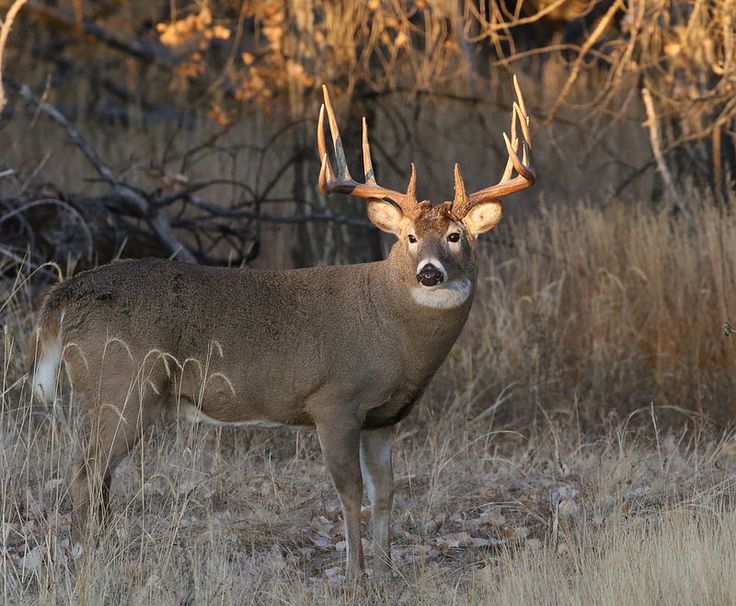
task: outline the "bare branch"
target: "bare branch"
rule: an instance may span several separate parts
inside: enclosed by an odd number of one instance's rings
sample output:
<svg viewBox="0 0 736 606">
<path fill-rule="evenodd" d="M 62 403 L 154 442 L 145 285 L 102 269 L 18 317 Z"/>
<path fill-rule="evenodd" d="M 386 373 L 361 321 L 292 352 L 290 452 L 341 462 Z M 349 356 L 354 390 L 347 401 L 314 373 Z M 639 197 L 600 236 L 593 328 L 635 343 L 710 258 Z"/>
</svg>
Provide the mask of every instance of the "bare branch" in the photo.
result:
<svg viewBox="0 0 736 606">
<path fill-rule="evenodd" d="M 7 99 L 5 95 L 2 82 L 3 66 L 4 53 L 11 27 L 17 14 L 26 2 L 28 0 L 15 0 L 8 10 L 0 28 L 0 111 L 1 113 L 7 103 Z"/>
<path fill-rule="evenodd" d="M 88 252 L 88 258 L 91 260 L 93 253 L 93 239 L 88 225 L 78 211 L 68 204 L 59 200 L 51 198 L 37 199 L 16 208 L 0 217 L 0 224 L 14 217 L 22 214 L 34 207 L 45 205 L 59 206 L 60 207 L 74 216 L 83 231 L 88 244 L 87 248 Z"/>
<path fill-rule="evenodd" d="M 328 214 L 290 215 L 279 215 L 252 211 L 234 210 L 224 208 L 195 196 L 190 196 L 186 199 L 198 208 L 205 210 L 214 215 L 231 218 L 248 219 L 270 223 L 296 224 L 314 222 L 327 222 L 342 225 L 347 225 L 369 229 L 375 229 L 372 223 L 366 220 L 356 219 Z"/>
<path fill-rule="evenodd" d="M 99 157 L 96 151 L 56 107 L 40 98 L 32 92 L 28 86 L 22 84 L 18 89 L 18 93 L 22 98 L 31 103 L 48 116 L 58 125 L 62 127 L 73 144 L 77 146 L 100 176 L 105 181 L 115 189 L 119 184 L 112 171 Z M 130 202 L 144 215 L 147 209 L 147 202 L 136 192 L 132 191 Z"/>
<path fill-rule="evenodd" d="M 196 259 L 192 254 L 179 240 L 176 236 L 172 228 L 170 220 L 167 214 L 163 211 L 159 210 L 155 214 L 150 223 L 162 241 L 169 249 L 172 253 L 172 257 L 178 257 L 180 260 L 191 263 L 197 263 Z"/>
<path fill-rule="evenodd" d="M 548 113 L 544 121 L 545 126 L 549 124 L 567 97 L 571 90 L 573 85 L 577 79 L 588 52 L 596 43 L 606 30 L 613 19 L 617 12 L 623 8 L 623 0 L 616 0 L 609 8 L 597 24 L 594 30 L 586 40 L 576 58 L 570 73 L 562 89 Z"/>
<path fill-rule="evenodd" d="M 143 62 L 155 65 L 169 72 L 174 72 L 181 61 L 164 45 L 132 37 L 124 38 L 88 20 L 81 20 L 81 31 L 88 37 L 109 47 L 133 57 Z M 43 4 L 35 0 L 23 0 L 28 2 L 28 11 L 41 20 L 54 25 L 61 29 L 79 31 L 80 22 L 74 15 L 54 7 Z M 205 73 L 190 79 L 192 83 L 203 89 L 213 86 L 215 80 L 209 75 Z M 229 97 L 233 97 L 234 91 L 225 83 L 220 83 L 219 89 Z"/>
<path fill-rule="evenodd" d="M 657 118 L 651 93 L 645 86 L 641 91 L 642 99 L 646 110 L 647 120 L 645 124 L 648 130 L 650 139 L 650 143 L 658 171 L 669 192 L 673 193 L 675 189 L 672 178 L 668 170 L 663 156 L 658 126 Z"/>
<path fill-rule="evenodd" d="M 114 49 L 121 51 L 145 62 L 158 64 L 171 69 L 175 66 L 175 60 L 167 48 L 159 44 L 154 44 L 133 38 L 125 39 L 109 31 L 90 21 L 83 20 L 81 24 L 83 33 Z M 34 15 L 61 28 L 79 30 L 79 23 L 75 16 L 55 7 L 46 5 L 34 0 L 28 0 L 28 10 Z"/>
<path fill-rule="evenodd" d="M 37 106 L 39 110 L 47 115 L 56 123 L 63 128 L 70 140 L 77 146 L 104 181 L 108 183 L 116 195 L 137 212 L 139 216 L 146 218 L 153 229 L 172 254 L 185 262 L 196 263 L 196 258 L 176 236 L 171 226 L 169 217 L 161 210 L 152 213 L 152 206 L 148 198 L 140 191 L 116 178 L 112 170 L 101 160 L 96 151 L 63 115 L 58 109 L 49 103 L 39 98 L 25 85 L 21 85 L 18 90 L 21 97 Z"/>
</svg>

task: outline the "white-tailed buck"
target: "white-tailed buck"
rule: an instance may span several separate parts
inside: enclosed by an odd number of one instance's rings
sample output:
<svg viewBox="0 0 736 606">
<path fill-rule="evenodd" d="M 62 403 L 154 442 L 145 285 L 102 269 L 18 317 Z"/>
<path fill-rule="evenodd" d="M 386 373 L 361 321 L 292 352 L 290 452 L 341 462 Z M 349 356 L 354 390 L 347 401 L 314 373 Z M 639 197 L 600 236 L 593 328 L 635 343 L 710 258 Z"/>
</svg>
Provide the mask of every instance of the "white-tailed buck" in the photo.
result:
<svg viewBox="0 0 736 606">
<path fill-rule="evenodd" d="M 454 170 L 455 200 L 437 205 L 416 199 L 414 166 L 406 194 L 378 186 L 372 168 L 365 121 L 363 125 L 364 184 L 354 181 L 349 174 L 338 129 L 326 87 L 316 138 L 322 162 L 318 185 L 325 194 L 337 192 L 367 199 L 367 215 L 377 227 L 398 237 L 386 260 L 374 263 L 280 271 L 204 267 L 163 260 L 119 261 L 82 273 L 55 286 L 45 298 L 38 329 L 39 351 L 34 380 L 35 392 L 47 399 L 53 398 L 60 364 L 63 359 L 77 405 L 90 416 L 82 454 L 75 468 L 72 487 L 74 542 L 83 543 L 90 513 L 106 515 L 111 473 L 161 411 L 169 406 L 190 419 L 222 424 L 266 426 L 287 425 L 316 427 L 325 462 L 342 502 L 348 544 L 347 573 L 353 579 L 364 569 L 359 525 L 364 481 L 372 508 L 376 570 L 384 571 L 389 560 L 389 521 L 393 498 L 392 443 L 394 428 L 411 410 L 455 342 L 468 316 L 476 284 L 476 236 L 493 228 L 502 216 L 502 197 L 533 185 L 529 120 L 515 79 L 518 102 L 513 104 L 511 138 L 505 137 L 509 158 L 501 182 L 468 195 L 457 165 Z M 323 127 L 325 109 L 333 139 L 336 173 L 328 157 Z"/>
</svg>

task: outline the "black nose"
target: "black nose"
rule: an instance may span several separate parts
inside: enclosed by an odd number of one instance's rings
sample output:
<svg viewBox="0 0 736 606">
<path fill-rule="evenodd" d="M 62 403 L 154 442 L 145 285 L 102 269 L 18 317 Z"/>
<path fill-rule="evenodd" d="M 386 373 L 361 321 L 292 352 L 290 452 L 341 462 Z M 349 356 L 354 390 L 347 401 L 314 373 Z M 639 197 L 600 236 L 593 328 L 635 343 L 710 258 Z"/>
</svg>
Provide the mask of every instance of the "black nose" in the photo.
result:
<svg viewBox="0 0 736 606">
<path fill-rule="evenodd" d="M 425 264 L 416 276 L 418 281 L 424 286 L 434 286 L 443 281 L 443 273 L 432 264 Z"/>
</svg>

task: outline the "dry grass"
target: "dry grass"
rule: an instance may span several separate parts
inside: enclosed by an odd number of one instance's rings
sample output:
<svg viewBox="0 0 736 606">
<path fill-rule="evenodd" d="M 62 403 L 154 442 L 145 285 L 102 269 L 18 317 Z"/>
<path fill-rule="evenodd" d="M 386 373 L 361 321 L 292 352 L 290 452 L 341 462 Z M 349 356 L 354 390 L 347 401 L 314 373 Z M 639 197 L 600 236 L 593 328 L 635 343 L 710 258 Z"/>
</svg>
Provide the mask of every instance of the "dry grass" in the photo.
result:
<svg viewBox="0 0 736 606">
<path fill-rule="evenodd" d="M 420 407 L 402 427 L 396 450 L 397 488 L 394 523 L 395 574 L 389 582 L 348 589 L 340 584 L 344 554 L 336 494 L 322 465 L 315 437 L 309 431 L 214 430 L 166 421 L 155 428 L 116 473 L 112 498 L 114 520 L 102 533 L 94 558 L 73 562 L 67 555 L 70 502 L 66 490 L 78 419 L 65 395 L 56 409 L 44 409 L 31 400 L 27 383 L 21 380 L 33 313 L 27 286 L 4 292 L 5 332 L 0 417 L 0 469 L 2 600 L 9 603 L 328 603 L 670 603 L 720 603 L 736 601 L 736 520 L 731 506 L 736 449 L 729 433 L 719 434 L 710 419 L 730 417 L 733 389 L 731 340 L 719 333 L 736 285 L 736 218 L 710 204 L 691 204 L 691 222 L 667 210 L 620 203 L 606 208 L 580 204 L 504 226 L 485 246 L 480 290 L 469 325 Z"/>
<path fill-rule="evenodd" d="M 496 416 L 496 421 L 544 429 L 544 412 L 556 411 L 586 431 L 629 416 L 647 415 L 650 405 L 675 410 L 667 419 L 680 425 L 684 411 L 694 415 L 706 414 L 722 423 L 733 418 L 734 343 L 721 332 L 721 324 L 731 318 L 736 285 L 733 231 L 734 216 L 708 203 L 692 203 L 691 221 L 674 215 L 665 204 L 659 210 L 620 203 L 603 208 L 585 204 L 559 209 L 543 209 L 538 217 L 515 225 L 503 224 L 497 238 L 510 243 L 490 254 L 480 272 L 482 286 L 469 326 L 451 357 L 445 379 L 456 390 L 452 405 L 463 413 L 460 423 L 477 415 Z M 448 391 L 438 382 L 438 398 Z M 488 408 L 499 393 L 498 406 Z"/>
</svg>

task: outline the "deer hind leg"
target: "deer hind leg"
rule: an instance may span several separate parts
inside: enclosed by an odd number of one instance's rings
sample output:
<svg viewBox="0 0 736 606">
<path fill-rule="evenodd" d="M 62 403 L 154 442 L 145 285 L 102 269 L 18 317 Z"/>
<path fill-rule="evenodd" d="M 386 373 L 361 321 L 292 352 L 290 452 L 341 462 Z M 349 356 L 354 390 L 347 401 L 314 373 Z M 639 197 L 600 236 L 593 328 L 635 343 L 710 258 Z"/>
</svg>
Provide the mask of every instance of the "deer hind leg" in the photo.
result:
<svg viewBox="0 0 736 606">
<path fill-rule="evenodd" d="M 118 415 L 117 411 L 105 410 L 95 414 L 87 429 L 82 455 L 75 461 L 71 490 L 73 504 L 72 527 L 72 540 L 75 545 L 84 544 L 86 537 L 86 532 L 95 526 L 106 521 L 109 511 L 109 495 L 112 472 L 117 465 L 128 453 L 137 439 L 137 434 L 125 419 Z"/>
<path fill-rule="evenodd" d="M 376 575 L 385 575 L 389 570 L 391 561 L 390 552 L 390 520 L 394 494 L 394 482 L 392 462 L 392 448 L 395 431 L 394 426 L 374 430 L 361 432 L 360 453 L 360 459 L 363 476 L 372 510 L 372 526 L 374 546 L 374 560 L 373 567 Z"/>
<path fill-rule="evenodd" d="M 335 423 L 334 420 L 317 423 L 317 429 L 324 460 L 341 500 L 347 541 L 347 554 L 346 577 L 350 582 L 360 577 L 364 569 L 363 553 L 361 539 L 361 524 L 360 513 L 363 489 L 362 484 L 359 449 L 360 439 L 360 427 L 358 423 L 345 425 Z"/>
<path fill-rule="evenodd" d="M 151 412 L 151 402 L 146 402 L 146 409 L 137 405 L 127 404 L 121 409 L 109 404 L 103 404 L 102 409 L 94 414 L 87 432 L 86 445 L 80 458 L 76 461 L 71 490 L 73 505 L 72 528 L 72 539 L 74 544 L 82 544 L 86 537 L 85 533 L 93 528 L 97 524 L 104 524 L 109 516 L 109 496 L 112 473 L 122 460 L 126 457 L 137 442 L 143 430 L 148 424 L 147 419 Z M 139 408 L 134 414 L 129 414 L 129 408 Z"/>
<path fill-rule="evenodd" d="M 103 376 L 96 386 L 94 396 L 90 396 L 87 390 L 79 394 L 77 402 L 88 408 L 89 416 L 88 423 L 82 436 L 82 454 L 74 464 L 71 491 L 73 505 L 72 524 L 72 541 L 74 545 L 83 545 L 96 524 L 104 524 L 109 516 L 109 496 L 112 473 L 135 445 L 143 432 L 155 419 L 164 404 L 165 395 L 160 388 L 152 389 L 150 382 L 140 386 L 139 373 L 124 372 L 134 365 L 128 362 L 127 367 Z M 159 380 L 160 387 L 164 380 Z"/>
</svg>

